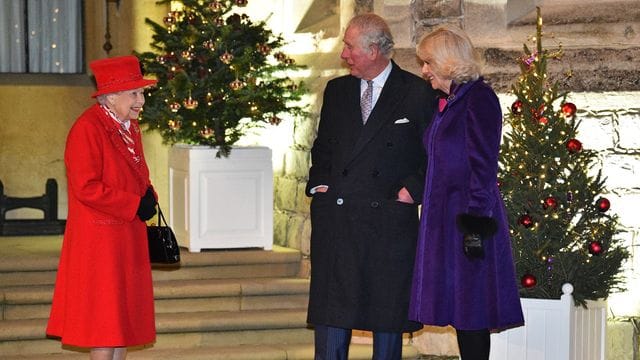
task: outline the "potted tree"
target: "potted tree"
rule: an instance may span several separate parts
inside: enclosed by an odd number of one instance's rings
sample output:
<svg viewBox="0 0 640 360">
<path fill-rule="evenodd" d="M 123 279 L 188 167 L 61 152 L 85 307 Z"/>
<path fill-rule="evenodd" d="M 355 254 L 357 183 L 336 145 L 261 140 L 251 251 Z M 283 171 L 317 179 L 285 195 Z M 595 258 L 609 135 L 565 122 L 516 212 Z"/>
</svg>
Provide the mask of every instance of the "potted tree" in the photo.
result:
<svg viewBox="0 0 640 360">
<path fill-rule="evenodd" d="M 151 131 L 159 131 L 165 143 L 172 145 L 169 155 L 170 221 L 182 245 L 195 252 L 205 248 L 255 247 L 271 248 L 273 240 L 272 228 L 273 176 L 270 149 L 263 147 L 234 147 L 235 143 L 251 128 L 279 124 L 285 116 L 300 116 L 306 113 L 300 99 L 306 91 L 302 83 L 293 79 L 290 74 L 302 67 L 281 51 L 285 40 L 267 28 L 264 21 L 254 22 L 239 10 L 247 4 L 247 0 L 160 0 L 158 4 L 171 4 L 172 9 L 160 24 L 146 18 L 153 31 L 152 51 L 137 54 L 147 74 L 156 75 L 158 86 L 149 90 L 141 123 L 146 124 Z"/>
<path fill-rule="evenodd" d="M 513 241 L 514 257 L 525 316 L 525 326 L 492 335 L 492 359 L 605 359 L 606 299 L 610 293 L 622 288 L 621 267 L 629 255 L 617 236 L 619 219 L 608 211 L 611 203 L 604 195 L 606 191 L 600 169 L 595 172 L 596 152 L 583 148 L 577 136 L 576 106 L 566 100 L 567 93 L 558 91 L 558 82 L 548 79 L 547 62 L 551 59 L 562 59 L 562 48 L 551 51 L 542 48 L 542 18 L 537 8 L 536 48 L 533 52 L 524 45 L 524 54 L 519 60 L 521 74 L 512 91 L 516 98 L 505 118 L 511 130 L 505 135 L 501 151 L 500 168 L 500 187 L 508 213 Z"/>
</svg>

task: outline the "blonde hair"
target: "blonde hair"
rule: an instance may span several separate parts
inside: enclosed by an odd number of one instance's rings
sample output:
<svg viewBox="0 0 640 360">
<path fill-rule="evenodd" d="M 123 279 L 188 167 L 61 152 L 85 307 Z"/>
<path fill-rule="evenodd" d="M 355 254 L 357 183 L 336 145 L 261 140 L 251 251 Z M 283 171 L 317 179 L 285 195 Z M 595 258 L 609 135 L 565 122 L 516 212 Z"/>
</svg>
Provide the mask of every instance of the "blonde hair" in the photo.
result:
<svg viewBox="0 0 640 360">
<path fill-rule="evenodd" d="M 471 41 L 464 31 L 457 27 L 441 27 L 426 35 L 421 39 L 416 48 L 417 56 L 423 61 L 427 62 L 434 73 L 442 77 L 450 79 L 457 83 L 461 83 L 478 79 L 481 74 L 482 62 Z"/>
</svg>

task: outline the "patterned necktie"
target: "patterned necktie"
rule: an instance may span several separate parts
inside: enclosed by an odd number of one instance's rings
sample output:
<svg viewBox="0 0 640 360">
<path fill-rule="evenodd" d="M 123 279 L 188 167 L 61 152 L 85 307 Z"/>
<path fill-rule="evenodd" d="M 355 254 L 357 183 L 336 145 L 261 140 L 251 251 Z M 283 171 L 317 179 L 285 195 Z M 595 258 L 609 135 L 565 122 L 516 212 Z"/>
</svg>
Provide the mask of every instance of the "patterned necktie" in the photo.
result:
<svg viewBox="0 0 640 360">
<path fill-rule="evenodd" d="M 363 124 L 365 124 L 372 110 L 373 96 L 373 80 L 367 80 L 367 87 L 364 92 L 361 99 L 361 106 L 362 118 Z"/>
</svg>

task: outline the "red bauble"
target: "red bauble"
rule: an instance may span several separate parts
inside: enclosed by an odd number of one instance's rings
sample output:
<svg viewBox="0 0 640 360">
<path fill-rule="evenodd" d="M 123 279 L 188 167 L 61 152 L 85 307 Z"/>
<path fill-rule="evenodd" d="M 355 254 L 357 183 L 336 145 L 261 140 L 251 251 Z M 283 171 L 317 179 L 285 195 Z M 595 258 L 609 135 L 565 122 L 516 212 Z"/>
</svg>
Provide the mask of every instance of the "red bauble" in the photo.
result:
<svg viewBox="0 0 640 360">
<path fill-rule="evenodd" d="M 558 205 L 556 198 L 552 196 L 550 196 L 546 198 L 543 203 L 543 208 L 546 209 L 550 208 L 552 209 L 556 209 Z"/>
<path fill-rule="evenodd" d="M 537 280 L 535 276 L 531 274 L 525 274 L 521 279 L 521 285 L 525 288 L 532 288 L 537 284 Z"/>
<path fill-rule="evenodd" d="M 547 117 L 543 116 L 539 118 L 538 119 L 539 124 L 544 125 L 548 124 L 548 120 L 549 121 Z"/>
<path fill-rule="evenodd" d="M 566 119 L 567 118 L 574 116 L 576 112 L 576 106 L 572 103 L 567 102 L 567 103 L 562 104 L 561 109 L 562 112 Z"/>
<path fill-rule="evenodd" d="M 572 153 L 576 153 L 582 150 L 582 145 L 580 141 L 576 139 L 571 139 L 567 141 L 566 146 L 569 152 Z"/>
<path fill-rule="evenodd" d="M 533 220 L 530 215 L 526 214 L 520 217 L 518 221 L 519 223 L 520 224 L 526 228 L 531 228 L 529 227 L 533 226 Z"/>
<path fill-rule="evenodd" d="M 518 115 L 522 114 L 523 108 L 522 110 L 523 105 L 522 101 L 518 100 L 517 100 L 512 104 L 511 109 L 512 113 L 516 115 Z"/>
<path fill-rule="evenodd" d="M 588 246 L 588 250 L 590 254 L 594 255 L 598 255 L 602 254 L 603 250 L 602 244 L 598 241 L 591 241 Z"/>
<path fill-rule="evenodd" d="M 610 207 L 610 202 L 608 199 L 604 198 L 600 198 L 596 201 L 596 205 L 599 211 L 602 212 L 606 212 Z"/>
</svg>

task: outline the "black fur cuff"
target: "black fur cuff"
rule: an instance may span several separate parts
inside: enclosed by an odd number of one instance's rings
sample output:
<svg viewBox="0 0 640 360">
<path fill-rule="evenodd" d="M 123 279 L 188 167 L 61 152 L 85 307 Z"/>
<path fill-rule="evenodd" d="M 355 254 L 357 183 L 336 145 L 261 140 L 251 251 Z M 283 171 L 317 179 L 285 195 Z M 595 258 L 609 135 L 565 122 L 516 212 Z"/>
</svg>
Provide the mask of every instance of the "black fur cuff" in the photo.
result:
<svg viewBox="0 0 640 360">
<path fill-rule="evenodd" d="M 493 218 L 489 217 L 481 217 L 468 214 L 464 213 L 457 216 L 456 221 L 458 228 L 465 234 L 479 234 L 483 239 L 496 233 L 497 229 L 497 223 Z"/>
</svg>

